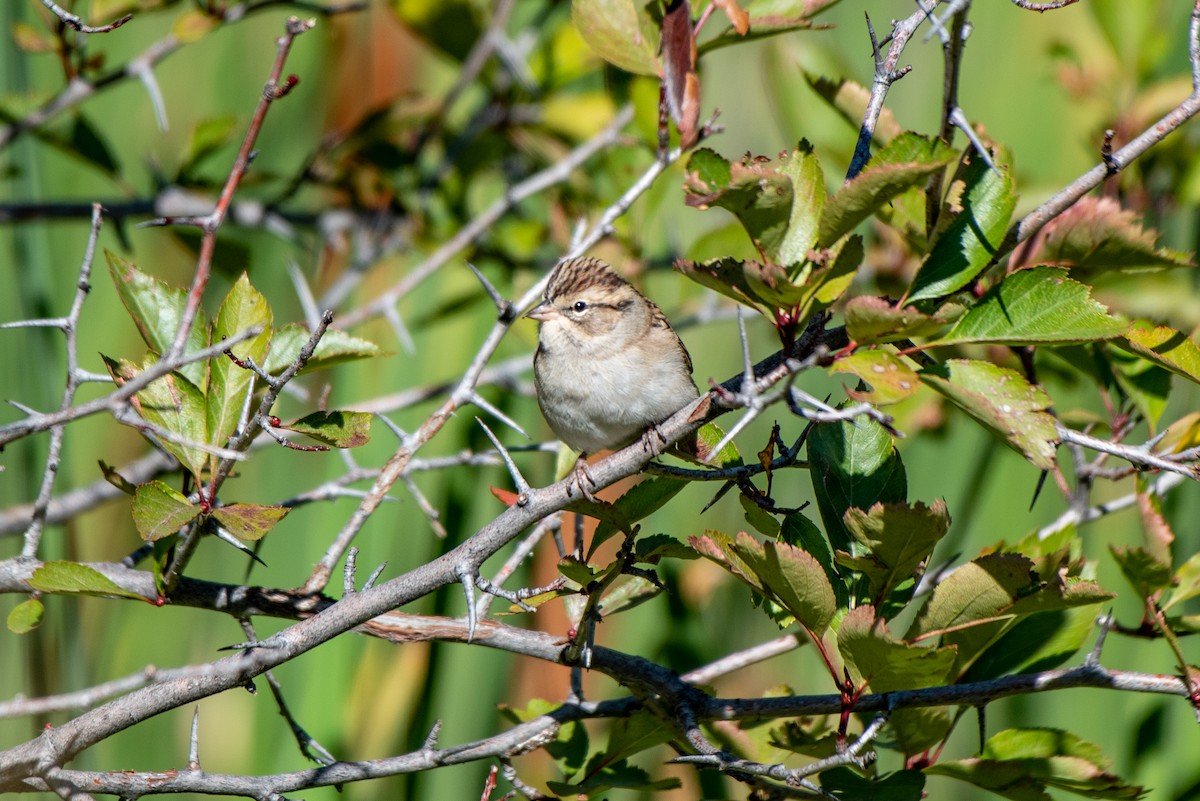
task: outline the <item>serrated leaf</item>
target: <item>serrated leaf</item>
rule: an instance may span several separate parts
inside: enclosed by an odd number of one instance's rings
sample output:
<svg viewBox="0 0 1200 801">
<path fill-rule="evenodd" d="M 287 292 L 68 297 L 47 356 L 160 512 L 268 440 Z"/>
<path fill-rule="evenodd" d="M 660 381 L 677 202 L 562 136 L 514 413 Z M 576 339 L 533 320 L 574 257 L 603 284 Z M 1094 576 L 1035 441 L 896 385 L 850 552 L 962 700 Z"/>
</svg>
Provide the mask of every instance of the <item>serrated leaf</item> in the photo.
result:
<svg viewBox="0 0 1200 801">
<path fill-rule="evenodd" d="M 1200 349 L 1190 337 L 1172 328 L 1154 325 L 1148 321 L 1140 320 L 1134 322 L 1114 343 L 1121 347 L 1196 383 L 1200 383 Z"/>
<path fill-rule="evenodd" d="M 123 588 L 98 571 L 86 565 L 68 561 L 51 561 L 45 563 L 34 571 L 28 582 L 31 587 L 42 592 L 126 597 L 141 600 L 147 600 L 144 596 Z"/>
<path fill-rule="evenodd" d="M 860 174 L 842 186 L 828 202 L 820 219 L 820 232 L 816 242 L 819 247 L 829 247 L 864 220 L 908 189 L 924 184 L 930 176 L 952 163 L 958 154 L 939 139 L 924 137 L 907 131 L 895 139 L 885 148 L 876 154 Z"/>
<path fill-rule="evenodd" d="M 788 218 L 786 232 L 779 244 L 775 260 L 784 266 L 800 264 L 808 260 L 808 252 L 818 245 L 818 231 L 826 201 L 825 179 L 819 161 L 810 143 L 803 139 L 787 160 L 780 166 L 780 172 L 789 179 L 792 187 L 791 207 Z M 828 247 L 832 242 L 823 244 Z"/>
<path fill-rule="evenodd" d="M 808 440 L 809 473 L 824 527 L 832 548 L 854 553 L 858 550 L 844 524 L 843 517 L 849 508 L 868 509 L 877 502 L 901 503 L 907 500 L 907 481 L 904 466 L 894 446 L 892 435 L 875 421 L 846 421 L 816 425 Z"/>
<path fill-rule="evenodd" d="M 131 403 L 143 419 L 185 440 L 188 445 L 165 438 L 158 438 L 163 448 L 173 455 L 196 476 L 201 476 L 208 454 L 191 444 L 208 442 L 206 400 L 202 392 L 182 374 L 172 373 L 154 381 L 133 396 Z M 103 360 L 116 385 L 121 386 L 139 375 L 143 370 L 156 362 L 154 354 L 147 354 L 143 368 L 125 360 L 113 360 L 102 355 Z"/>
<path fill-rule="evenodd" d="M 892 342 L 903 339 L 932 336 L 941 331 L 954 320 L 954 316 L 960 309 L 949 304 L 944 305 L 932 315 L 926 314 L 911 306 L 898 308 L 883 298 L 872 296 L 861 296 L 850 299 L 844 310 L 847 333 L 854 342 L 863 345 Z"/>
<path fill-rule="evenodd" d="M 1023 555 L 994 553 L 983 556 L 957 568 L 939 583 L 909 630 L 907 638 L 913 640 L 944 632 L 943 641 L 956 636 L 967 625 L 994 620 L 1001 616 L 1010 615 L 1012 606 L 1019 597 L 1036 589 L 1036 577 L 1033 571 L 1033 562 Z"/>
<path fill-rule="evenodd" d="M 657 564 L 664 558 L 686 559 L 690 560 L 698 558 L 698 554 L 684 543 L 669 534 L 661 533 L 651 535 L 641 536 L 636 540 L 634 548 L 636 561 L 640 563 Z"/>
<path fill-rule="evenodd" d="M 1157 232 L 1144 228 L 1135 212 L 1122 209 L 1114 198 L 1095 196 L 1085 196 L 1045 226 L 1038 246 L 1027 258 L 1027 262 L 1070 265 L 1072 274 L 1093 275 L 1112 270 L 1184 267 L 1193 265 L 1186 253 L 1156 247 Z"/>
<path fill-rule="evenodd" d="M 301 371 L 302 375 L 312 371 L 348 361 L 385 355 L 383 351 L 374 343 L 329 328 L 325 333 L 314 352 Z M 311 336 L 310 332 L 301 325 L 293 323 L 276 330 L 272 338 L 265 368 L 268 373 L 276 374 L 282 371 L 294 361 Z"/>
<path fill-rule="evenodd" d="M 187 498 L 161 481 L 156 480 L 138 486 L 131 503 L 133 520 L 142 539 L 148 542 L 154 542 L 177 532 L 185 525 L 193 520 L 201 514 L 201 508 L 189 502 Z"/>
<path fill-rule="evenodd" d="M 761 543 L 742 531 L 732 543 L 731 549 L 756 576 L 767 594 L 817 637 L 821 637 L 831 621 L 836 610 L 836 598 L 825 572 L 815 557 L 799 549 L 782 542 L 768 541 Z"/>
<path fill-rule="evenodd" d="M 120 298 L 149 348 L 157 354 L 167 353 L 173 343 L 186 304 L 187 290 L 169 286 L 156 278 L 140 271 L 133 265 L 106 249 L 105 254 L 111 276 Z M 186 342 L 185 353 L 195 352 L 208 346 L 208 325 L 204 310 L 199 308 Z M 185 364 L 180 370 L 197 388 L 204 389 L 207 385 L 207 363 L 202 361 Z"/>
<path fill-rule="evenodd" d="M 234 503 L 213 510 L 212 515 L 221 525 L 235 537 L 244 541 L 257 541 L 267 534 L 272 528 L 290 512 L 290 508 L 278 506 Z"/>
<path fill-rule="evenodd" d="M 734 539 L 724 532 L 708 531 L 705 535 L 688 537 L 689 545 L 701 556 L 719 565 L 760 594 L 765 594 L 764 585 L 755 572 L 733 548 Z"/>
<path fill-rule="evenodd" d="M 836 361 L 828 368 L 830 374 L 848 373 L 856 376 L 870 385 L 872 389 L 866 392 L 846 388 L 847 395 L 855 401 L 883 405 L 900 402 L 916 393 L 922 385 L 914 370 L 892 353 L 880 350 L 861 350 Z"/>
<path fill-rule="evenodd" d="M 937 544 L 948 531 L 951 521 L 944 502 L 939 500 L 929 507 L 920 502 L 911 506 L 904 504 L 875 504 L 867 512 L 854 507 L 846 511 L 844 519 L 847 530 L 872 558 L 876 568 L 867 574 L 872 597 L 882 603 L 900 583 L 912 577 L 925 562 Z"/>
<path fill-rule="evenodd" d="M 717 206 L 727 209 L 737 217 L 764 258 L 779 263 L 778 253 L 787 233 L 789 220 L 793 210 L 794 192 L 792 180 L 768 159 L 753 159 L 748 157 L 736 162 L 726 162 L 729 178 L 721 182 L 726 170 L 718 165 L 722 159 L 710 150 L 702 149 L 689 160 L 683 186 L 686 205 L 702 209 Z M 705 154 L 695 168 L 693 164 L 700 153 Z"/>
<path fill-rule="evenodd" d="M 632 487 L 612 504 L 614 516 L 610 521 L 603 521 L 598 525 L 588 552 L 589 560 L 601 544 L 619 532 L 631 530 L 632 525 L 659 509 L 687 485 L 687 481 L 664 476 L 658 476 L 640 482 Z"/>
<path fill-rule="evenodd" d="M 329 446 L 340 448 L 351 448 L 363 446 L 370 440 L 370 430 L 374 415 L 370 413 L 335 410 L 314 412 L 296 421 L 278 426 L 282 429 L 302 434 Z"/>
<path fill-rule="evenodd" d="M 582 37 L 599 56 L 618 67 L 632 73 L 653 76 L 659 73 L 657 53 L 659 45 L 658 26 L 648 12 L 647 4 L 628 0 L 573 0 L 571 7 L 572 21 Z"/>
<path fill-rule="evenodd" d="M 953 220 L 942 230 L 925 261 L 917 272 L 907 299 L 911 302 L 935 298 L 949 294 L 967 285 L 987 266 L 1003 240 L 1016 202 L 1011 174 L 1006 166 L 1001 166 L 999 175 L 973 152 L 954 180 L 965 183 L 958 213 L 944 207 L 942 215 L 954 214 Z"/>
<path fill-rule="evenodd" d="M 946 336 L 931 344 L 940 346 L 973 343 L 1020 345 L 1086 343 L 1116 337 L 1126 332 L 1129 323 L 1109 315 L 1106 308 L 1091 298 L 1089 288 L 1067 277 L 1066 269 L 1037 267 L 1012 273 L 986 293 L 977 304 L 964 315 Z"/>
<path fill-rule="evenodd" d="M 702 263 L 685 260 L 676 260 L 675 268 L 692 280 L 753 308 L 771 319 L 774 309 L 790 308 L 802 303 L 812 290 L 803 284 L 793 284 L 787 270 L 778 265 L 751 260 L 742 261 L 728 257 Z"/>
<path fill-rule="evenodd" d="M 1110 546 L 1110 550 L 1122 572 L 1140 598 L 1151 598 L 1171 585 L 1172 571 L 1169 563 L 1144 548 L 1138 547 L 1128 547 Z"/>
<path fill-rule="evenodd" d="M 1032 385 L 1016 371 L 985 362 L 966 360 L 948 360 L 941 365 L 923 370 L 919 374 L 922 381 L 949 399 L 1040 469 L 1049 470 L 1054 466 L 1055 447 L 1058 439 L 1055 418 L 1045 411 L 1052 403 L 1048 395 L 1039 387 Z"/>
<path fill-rule="evenodd" d="M 1143 788 L 1126 784 L 1110 771 L 1110 764 L 1098 747 L 1067 731 L 1055 729 L 1012 729 L 998 733 L 988 740 L 980 757 L 960 760 L 947 760 L 925 767 L 925 773 L 957 778 L 1016 801 L 1048 798 L 1046 788 L 1055 788 L 1093 798 L 1116 799 L 1136 799 L 1144 793 Z"/>
<path fill-rule="evenodd" d="M 857 684 L 868 683 L 874 691 L 881 692 L 928 687 L 944 683 L 954 662 L 955 654 L 953 648 L 933 648 L 913 646 L 896 639 L 890 632 L 885 621 L 876 617 L 874 606 L 862 605 L 850 611 L 842 620 L 837 632 L 838 648 L 846 662 L 846 666 Z"/>
<path fill-rule="evenodd" d="M 15 606 L 7 616 L 7 627 L 13 634 L 26 634 L 39 626 L 43 616 L 45 606 L 36 598 L 29 598 Z"/>
<path fill-rule="evenodd" d="M 265 299 L 250 283 L 247 273 L 243 272 L 224 298 L 216 319 L 213 332 L 213 341 L 231 338 L 253 327 L 261 327 L 261 331 L 257 336 L 232 345 L 230 351 L 243 362 L 250 358 L 261 367 L 266 357 L 271 339 L 272 313 Z M 248 388 L 256 376 L 251 370 L 240 367 L 225 355 L 212 361 L 207 396 L 207 413 L 210 444 L 223 448 L 236 429 Z"/>
</svg>

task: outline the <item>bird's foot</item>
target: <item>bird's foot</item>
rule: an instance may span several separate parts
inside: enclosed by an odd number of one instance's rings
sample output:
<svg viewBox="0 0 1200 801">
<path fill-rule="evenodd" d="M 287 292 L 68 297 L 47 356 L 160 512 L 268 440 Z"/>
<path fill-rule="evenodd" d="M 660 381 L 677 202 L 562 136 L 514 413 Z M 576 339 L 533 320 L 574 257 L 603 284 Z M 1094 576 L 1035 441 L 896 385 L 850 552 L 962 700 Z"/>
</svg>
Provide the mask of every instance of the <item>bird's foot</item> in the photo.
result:
<svg viewBox="0 0 1200 801">
<path fill-rule="evenodd" d="M 667 439 L 661 432 L 657 424 L 652 422 L 649 425 L 641 438 L 643 452 L 647 453 L 654 457 L 661 455 L 667 446 Z"/>
<path fill-rule="evenodd" d="M 577 487 L 581 496 L 590 502 L 597 502 L 588 486 L 595 488 L 598 484 L 590 472 L 586 458 L 587 454 L 581 452 L 572 471 L 573 482 L 568 482 L 567 491 L 569 496 L 575 494 L 572 490 L 573 486 Z"/>
</svg>

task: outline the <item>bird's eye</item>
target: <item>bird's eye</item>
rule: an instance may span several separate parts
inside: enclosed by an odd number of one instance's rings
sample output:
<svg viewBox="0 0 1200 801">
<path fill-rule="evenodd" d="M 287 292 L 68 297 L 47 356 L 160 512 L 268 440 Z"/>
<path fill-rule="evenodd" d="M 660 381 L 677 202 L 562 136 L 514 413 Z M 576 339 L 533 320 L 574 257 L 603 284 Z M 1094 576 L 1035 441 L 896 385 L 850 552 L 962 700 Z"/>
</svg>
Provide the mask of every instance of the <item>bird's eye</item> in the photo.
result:
<svg viewBox="0 0 1200 801">
<path fill-rule="evenodd" d="M 581 301 L 576 301 L 573 305 L 573 310 L 577 313 L 581 313 L 588 308 L 588 304 L 584 301 L 580 300 Z"/>
</svg>

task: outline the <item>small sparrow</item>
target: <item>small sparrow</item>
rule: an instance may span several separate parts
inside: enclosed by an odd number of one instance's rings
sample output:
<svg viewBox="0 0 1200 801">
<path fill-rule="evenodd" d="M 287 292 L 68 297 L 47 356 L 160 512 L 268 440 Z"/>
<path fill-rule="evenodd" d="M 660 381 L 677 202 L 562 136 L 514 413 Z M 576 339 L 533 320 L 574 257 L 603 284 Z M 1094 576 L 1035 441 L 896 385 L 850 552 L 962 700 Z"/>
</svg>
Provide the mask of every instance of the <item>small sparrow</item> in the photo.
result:
<svg viewBox="0 0 1200 801">
<path fill-rule="evenodd" d="M 595 485 L 586 467 L 587 454 L 626 446 L 697 397 L 690 356 L 659 307 L 614 272 L 605 262 L 594 258 L 576 258 L 558 264 L 549 278 L 542 301 L 525 315 L 539 322 L 539 345 L 534 358 L 535 382 L 540 409 L 555 434 L 572 449 L 581 451 L 574 472 L 583 496 L 591 497 L 582 479 Z"/>
</svg>

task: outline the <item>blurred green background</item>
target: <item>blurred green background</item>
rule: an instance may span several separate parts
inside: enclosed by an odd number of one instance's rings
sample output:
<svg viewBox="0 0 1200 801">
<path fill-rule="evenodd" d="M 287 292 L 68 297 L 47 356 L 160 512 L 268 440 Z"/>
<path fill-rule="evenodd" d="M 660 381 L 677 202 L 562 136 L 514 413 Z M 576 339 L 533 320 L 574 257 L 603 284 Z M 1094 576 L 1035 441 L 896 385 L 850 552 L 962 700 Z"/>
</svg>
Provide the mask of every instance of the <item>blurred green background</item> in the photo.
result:
<svg viewBox="0 0 1200 801">
<path fill-rule="evenodd" d="M 1022 214 L 1097 162 L 1102 129 L 1155 118 L 1189 92 L 1186 2 L 1088 2 L 1053 13 L 1032 14 L 1003 2 L 976 3 L 960 89 L 964 111 L 1014 153 Z M 149 197 L 159 176 L 173 174 L 198 124 L 225 116 L 236 117 L 235 136 L 201 164 L 210 181 L 222 179 L 268 72 L 287 9 L 278 7 L 220 27 L 156 66 L 170 127 L 160 131 L 144 85 L 128 79 L 82 104 L 81 111 L 107 143 L 115 168 L 104 171 L 31 134 L 0 150 L 0 203 L 121 201 Z M 477 648 L 434 644 L 398 646 L 346 635 L 276 672 L 294 712 L 309 732 L 342 759 L 368 759 L 411 750 L 440 719 L 442 746 L 484 737 L 503 726 L 496 705 L 525 706 L 533 697 L 562 698 L 568 671 Z M 832 187 L 844 173 L 857 133 L 810 90 L 804 72 L 870 82 L 872 64 L 863 11 L 882 35 L 913 3 L 845 1 L 817 19 L 832 27 L 715 51 L 702 64 L 704 114 L 719 107 L 724 132 L 705 143 L 727 156 L 780 152 L 804 136 L 815 144 Z M 458 75 L 459 62 L 402 27 L 386 3 L 372 2 L 370 12 L 325 18 L 298 41 L 286 67 L 301 83 L 270 110 L 243 198 L 271 198 L 323 140 L 387 98 L 416 107 L 441 97 Z M 0 699 L 74 690 L 140 670 L 204 662 L 243 637 L 235 620 L 199 611 L 110 600 L 49 598 L 43 626 L 23 637 L 0 631 Z M 1049 486 L 1032 506 L 1038 471 L 956 414 L 929 429 L 927 397 L 898 413 L 912 500 L 946 499 L 955 524 L 934 560 L 969 559 L 990 543 L 1015 540 L 1060 515 L 1065 501 Z M 1152 800 L 1200 798 L 1199 738 L 1192 712 L 1180 700 L 1078 690 L 1001 701 L 988 707 L 989 732 L 1013 724 L 1066 727 L 1101 745 L 1125 780 L 1149 786 Z M 379 320 L 355 330 L 392 354 L 310 377 L 309 386 L 332 385 L 331 407 L 348 408 L 390 392 L 458 377 L 494 320 L 494 309 L 458 258 L 399 304 L 416 346 L 411 354 Z M 650 266 L 644 287 L 679 326 L 695 360 L 698 384 L 741 370 L 734 320 L 686 324 L 714 302 L 706 291 L 664 268 L 676 255 L 693 258 L 733 240 L 727 214 L 684 207 L 676 166 L 617 224 L 621 246 L 601 251 Z M 674 593 L 605 623 L 598 641 L 685 670 L 778 634 L 747 602 L 747 592 L 709 563 L 689 563 L 666 574 Z M 501 510 L 487 487 L 512 485 L 502 468 L 461 468 L 416 476 L 449 533 L 440 541 L 401 484 L 356 541 L 365 572 L 386 560 L 385 579 L 426 561 L 472 534 Z M 68 310 L 88 231 L 86 217 L 0 224 L 0 321 L 61 315 Z M 200 755 L 207 771 L 262 774 L 306 767 L 264 686 L 257 695 L 234 691 L 200 704 Z M 638 99 L 639 136 L 654 117 L 647 86 L 604 71 L 571 28 L 568 3 L 518 4 L 509 32 L 527 20 L 577 73 L 550 97 L 581 136 L 599 129 L 621 91 Z M 230 224 L 220 238 L 241 248 L 223 261 L 206 297 L 210 312 L 241 269 L 270 300 L 277 323 L 303 318 L 286 270 L 294 262 L 321 289 L 337 267 L 310 231 L 290 241 Z M 464 181 L 460 206 L 430 211 L 406 247 L 382 260 L 349 306 L 390 285 L 502 188 L 510 156 L 486 149 L 462 157 L 486 163 L 447 181 Z M 1136 167 L 1149 190 L 1169 186 L 1171 202 L 1143 208 L 1170 248 L 1197 249 L 1197 128 L 1193 122 Z M 266 540 L 251 582 L 283 588 L 301 584 L 356 504 L 347 499 L 298 508 Z M 64 366 L 61 335 L 50 330 L 0 330 L 0 396 L 43 410 L 59 404 Z M 499 235 L 512 241 L 480 249 L 472 259 L 508 298 L 521 294 L 562 250 L 561 237 L 546 237 L 547 203 L 526 202 Z M 88 769 L 167 770 L 185 763 L 192 710 L 179 708 L 87 750 L 73 766 Z M 269 448 L 258 452 L 225 491 L 229 500 L 277 503 L 342 473 L 340 456 Z M 119 561 L 139 543 L 126 505 L 117 501 L 46 532 L 41 557 Z M 99 353 L 134 359 L 145 349 L 98 259 L 80 333 L 82 366 L 100 372 Z M 97 459 L 120 466 L 144 451 L 139 435 L 96 416 L 68 428 L 59 491 L 98 479 Z M 901 60 L 914 70 L 893 88 L 887 103 L 903 127 L 931 133 L 939 115 L 942 49 L 936 39 L 911 43 Z M 476 798 L 488 769 L 483 763 L 302 794 L 306 798 Z M 135 228 L 133 217 L 119 227 L 107 221 L 100 243 L 171 283 L 186 284 L 194 266 L 194 254 L 165 228 Z M 24 52 L 9 38 L 0 50 L 4 107 L 12 114 L 62 87 L 62 69 L 54 55 Z M 642 526 L 679 537 L 746 527 L 733 495 L 701 515 L 713 489 L 694 485 Z M 832 691 L 807 648 L 721 680 L 719 694 L 755 696 L 781 684 L 803 694 Z M 1200 294 L 1192 273 L 1143 278 L 1137 310 L 1188 331 L 1200 324 Z M 178 2 L 89 44 L 110 66 L 124 63 L 167 34 L 192 4 Z M 0 509 L 35 497 L 45 457 L 46 436 L 10 444 L 0 456 Z M 609 203 L 650 160 L 645 150 L 612 152 L 581 170 L 577 198 Z M 1132 510 L 1110 516 L 1081 533 L 1104 586 L 1128 596 L 1106 546 L 1140 542 L 1140 523 Z M 1162 643 L 1113 638 L 1103 654 L 1108 667 L 1171 673 L 1171 657 Z M 1164 499 L 1184 555 L 1200 550 L 1200 492 L 1190 483 Z M 247 560 L 221 543 L 205 542 L 188 574 L 217 581 L 242 582 Z M 490 448 L 469 408 L 456 416 L 420 456 Z M 549 433 L 529 396 L 491 387 L 485 393 L 540 441 Z M 662 798 L 745 797 L 745 788 L 673 767 L 685 788 Z M 0 746 L 12 746 L 66 716 L 0 721 Z M 11 1 L 0 6 L 0 27 L 7 37 L 18 21 L 40 27 L 40 3 Z M 777 479 L 779 501 L 796 505 L 813 499 L 807 475 L 795 470 Z M 460 590 L 451 588 L 413 604 L 409 611 L 461 615 Z M 364 467 L 383 463 L 396 441 L 377 424 L 373 443 L 353 456 Z M 532 352 L 534 325 L 517 324 L 494 361 Z M 301 191 L 290 208 L 319 212 L 347 195 L 329 189 Z M 533 484 L 551 481 L 553 456 L 532 453 L 517 458 Z M 747 321 L 756 358 L 775 350 L 774 332 L 757 318 Z M 953 736 L 947 756 L 969 756 L 978 737 L 969 717 Z M 1059 404 L 1099 409 L 1085 387 L 1053 386 Z M 547 581 L 556 557 L 548 541 L 522 583 Z M 841 382 L 815 373 L 802 382 L 813 395 L 843 398 Z M 526 782 L 555 778 L 540 754 L 517 762 Z M 773 420 L 767 416 L 740 436 L 744 453 L 760 449 Z M 929 797 L 975 798 L 965 786 L 931 777 Z M 1165 420 L 1197 408 L 1195 388 L 1179 386 Z M 391 416 L 409 431 L 435 406 L 428 401 Z M 615 697 L 623 691 L 602 677 L 587 677 L 590 697 Z M 1117 619 L 1132 625 L 1141 617 L 1136 598 L 1114 603 Z M 527 624 L 561 631 L 562 617 L 541 612 Z M 0 559 L 20 553 L 20 536 L 2 535 Z M 1119 286 L 1098 293 L 1121 311 L 1127 297 Z M 448 4 L 449 12 L 484 18 L 474 4 Z M 493 424 L 507 444 L 522 444 L 519 434 Z M 94 383 L 80 391 L 81 401 L 107 391 Z M 310 410 L 285 399 L 282 417 Z M 1130 490 L 1101 485 L 1096 500 Z M 259 619 L 260 636 L 283 624 Z M 0 424 L 22 416 L 5 406 Z M 0 614 L 22 599 L 3 597 Z M 880 767 L 898 767 L 885 750 Z M 396 2 L 407 14 L 423 4 Z M 50 126 L 70 127 L 71 112 Z M 594 219 L 601 205 L 577 210 Z"/>
</svg>

